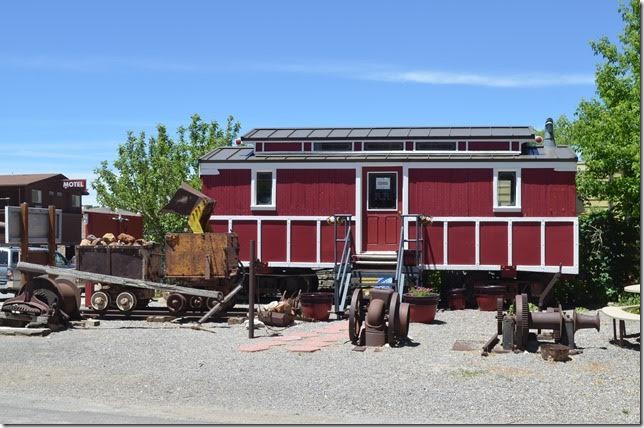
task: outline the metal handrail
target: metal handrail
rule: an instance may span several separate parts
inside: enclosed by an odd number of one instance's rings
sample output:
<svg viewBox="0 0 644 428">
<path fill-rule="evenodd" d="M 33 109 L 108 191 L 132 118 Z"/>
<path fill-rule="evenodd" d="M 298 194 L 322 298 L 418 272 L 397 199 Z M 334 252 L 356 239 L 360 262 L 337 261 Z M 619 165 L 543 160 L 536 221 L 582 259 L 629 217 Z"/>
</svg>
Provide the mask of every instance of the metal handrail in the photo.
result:
<svg viewBox="0 0 644 428">
<path fill-rule="evenodd" d="M 335 312 L 339 314 L 342 310 L 345 302 L 351 276 L 351 254 L 353 243 L 351 227 L 352 214 L 335 214 L 327 219 L 327 222 L 334 224 L 334 299 Z M 338 224 L 345 224 L 343 238 L 338 238 Z M 343 241 L 343 247 L 339 261 L 338 259 L 337 244 Z"/>
<path fill-rule="evenodd" d="M 424 261 L 424 239 L 422 229 L 422 225 L 428 218 L 431 222 L 431 217 L 420 214 L 407 214 L 401 216 L 402 221 L 401 228 L 398 252 L 397 256 L 395 276 L 394 280 L 398 287 L 399 294 L 402 295 L 404 284 L 403 271 L 403 267 L 405 244 L 414 243 L 415 257 L 415 265 L 418 270 Z M 406 224 L 406 218 L 414 218 L 415 224 L 415 237 L 413 240 L 408 238 L 405 236 Z"/>
</svg>

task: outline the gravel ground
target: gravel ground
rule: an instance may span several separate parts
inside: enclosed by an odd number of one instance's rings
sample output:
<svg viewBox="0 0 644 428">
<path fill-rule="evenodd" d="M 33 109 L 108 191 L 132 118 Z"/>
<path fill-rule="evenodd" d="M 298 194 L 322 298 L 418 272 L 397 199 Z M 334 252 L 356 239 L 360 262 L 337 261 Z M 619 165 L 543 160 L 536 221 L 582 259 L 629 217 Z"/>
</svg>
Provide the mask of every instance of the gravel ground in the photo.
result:
<svg viewBox="0 0 644 428">
<path fill-rule="evenodd" d="M 410 335 L 418 345 L 353 353 L 351 343 L 332 345 L 312 354 L 287 352 L 282 346 L 258 353 L 240 353 L 236 347 L 249 341 L 242 325 L 208 324 L 212 331 L 201 331 L 166 323 L 149 323 L 142 321 L 101 321 L 100 327 L 68 330 L 43 337 L 0 336 L 0 351 L 3 373 L 0 379 L 0 400 L 3 404 L 0 423 L 66 422 L 71 423 L 272 423 L 516 423 L 529 424 L 640 423 L 640 352 L 611 346 L 612 324 L 602 316 L 602 331 L 582 330 L 575 337 L 583 352 L 566 363 L 546 362 L 537 354 L 494 353 L 482 358 L 479 351 L 451 351 L 455 339 L 485 342 L 496 327 L 493 312 L 466 311 L 438 312 L 436 324 L 427 325 L 411 324 Z M 312 331 L 324 325 L 317 323 L 300 323 L 287 332 Z M 627 323 L 627 332 L 639 331 L 638 323 Z"/>
</svg>

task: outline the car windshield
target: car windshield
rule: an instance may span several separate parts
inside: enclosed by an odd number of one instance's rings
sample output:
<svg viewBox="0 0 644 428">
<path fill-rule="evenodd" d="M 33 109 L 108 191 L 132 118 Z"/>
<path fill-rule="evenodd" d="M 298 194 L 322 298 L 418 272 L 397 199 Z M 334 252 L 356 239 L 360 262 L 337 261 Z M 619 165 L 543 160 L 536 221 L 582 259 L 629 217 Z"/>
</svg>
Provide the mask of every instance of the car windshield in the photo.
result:
<svg viewBox="0 0 644 428">
<path fill-rule="evenodd" d="M 0 265 L 7 265 L 8 259 L 8 253 L 4 251 L 0 251 Z"/>
</svg>

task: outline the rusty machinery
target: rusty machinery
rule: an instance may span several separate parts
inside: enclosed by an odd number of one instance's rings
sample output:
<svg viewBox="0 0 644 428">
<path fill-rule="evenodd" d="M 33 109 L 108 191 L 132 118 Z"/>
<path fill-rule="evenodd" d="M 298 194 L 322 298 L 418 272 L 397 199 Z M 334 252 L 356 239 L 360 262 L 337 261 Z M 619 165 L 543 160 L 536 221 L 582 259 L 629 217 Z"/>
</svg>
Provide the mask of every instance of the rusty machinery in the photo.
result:
<svg viewBox="0 0 644 428">
<path fill-rule="evenodd" d="M 410 307 L 408 303 L 400 303 L 398 293 L 391 288 L 372 288 L 367 298 L 361 289 L 354 290 L 349 309 L 349 337 L 352 344 L 363 346 L 382 346 L 387 342 L 390 346 L 394 346 L 407 338 L 410 319 Z"/>
<path fill-rule="evenodd" d="M 189 227 L 193 233 L 170 233 L 165 236 L 165 278 L 189 284 L 190 287 L 218 290 L 222 292 L 221 298 L 204 298 L 200 296 L 189 296 L 178 293 L 170 293 L 166 299 L 169 312 L 179 315 L 189 310 L 199 311 L 207 309 L 209 314 L 235 306 L 233 296 L 242 289 L 244 270 L 239 260 L 239 247 L 237 235 L 233 233 L 214 233 L 210 231 L 209 219 L 215 205 L 214 200 L 183 182 L 180 187 L 162 211 L 187 216 Z M 234 277 L 242 278 L 237 281 L 237 286 L 233 287 Z"/>
<path fill-rule="evenodd" d="M 530 312 L 527 293 L 515 296 L 515 314 L 508 314 L 503 311 L 503 298 L 497 299 L 497 333 L 483 346 L 483 354 L 487 355 L 499 342 L 499 336 L 502 336 L 502 345 L 505 350 L 525 351 L 528 347 L 529 334 L 531 329 L 544 330 L 552 330 L 555 342 L 570 348 L 576 348 L 574 337 L 576 330 L 594 328 L 599 332 L 600 324 L 599 313 L 594 316 L 581 314 L 574 310 L 570 316 L 563 311 L 560 306 L 556 308 L 550 307 L 543 311 Z"/>
<path fill-rule="evenodd" d="M 17 327 L 38 327 L 45 326 L 50 328 L 59 329 L 66 327 L 69 321 L 80 319 L 80 292 L 78 288 L 72 281 L 62 278 L 53 279 L 46 275 L 31 278 L 22 286 L 16 296 L 5 301 L 0 311 L 0 320 L 3 325 Z"/>
</svg>

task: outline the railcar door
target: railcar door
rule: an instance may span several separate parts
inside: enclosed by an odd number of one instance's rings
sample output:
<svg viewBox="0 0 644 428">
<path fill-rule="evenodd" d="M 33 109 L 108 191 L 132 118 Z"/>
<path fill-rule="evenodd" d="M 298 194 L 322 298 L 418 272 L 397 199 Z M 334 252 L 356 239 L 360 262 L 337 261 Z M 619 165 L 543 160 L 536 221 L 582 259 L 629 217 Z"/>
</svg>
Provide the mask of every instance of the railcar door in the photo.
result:
<svg viewBox="0 0 644 428">
<path fill-rule="evenodd" d="M 402 167 L 376 167 L 368 168 L 364 167 L 362 176 L 363 190 L 363 250 L 384 252 L 397 250 L 401 224 L 402 196 Z"/>
</svg>

